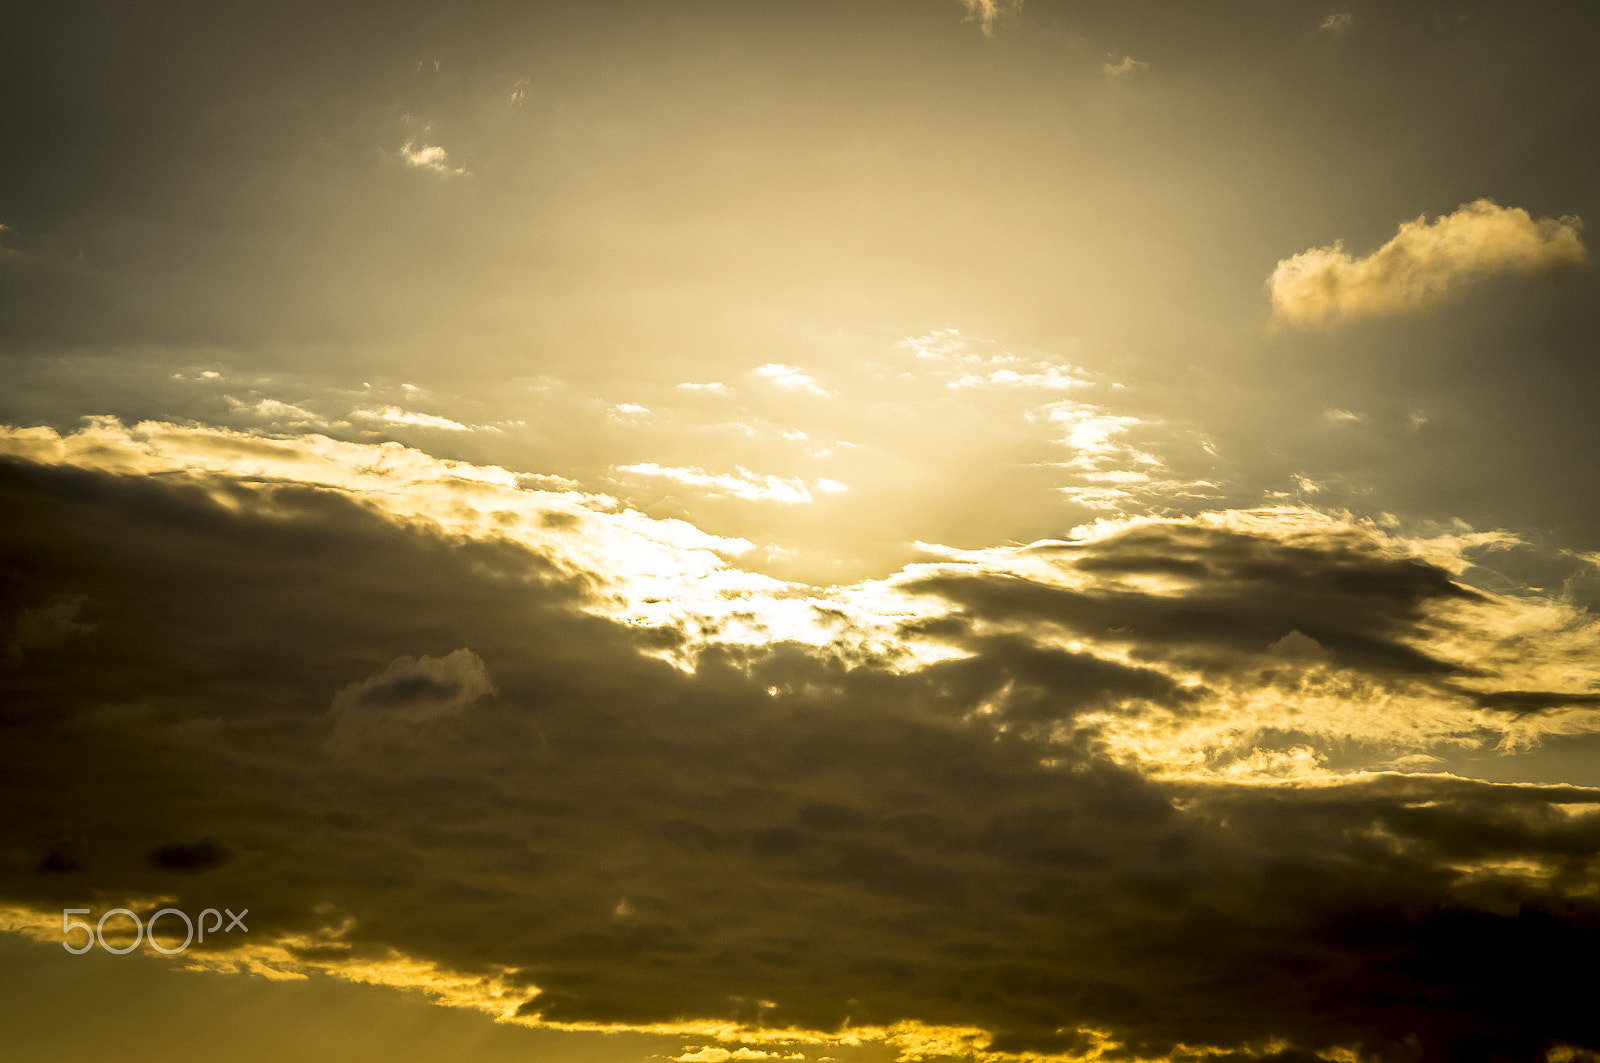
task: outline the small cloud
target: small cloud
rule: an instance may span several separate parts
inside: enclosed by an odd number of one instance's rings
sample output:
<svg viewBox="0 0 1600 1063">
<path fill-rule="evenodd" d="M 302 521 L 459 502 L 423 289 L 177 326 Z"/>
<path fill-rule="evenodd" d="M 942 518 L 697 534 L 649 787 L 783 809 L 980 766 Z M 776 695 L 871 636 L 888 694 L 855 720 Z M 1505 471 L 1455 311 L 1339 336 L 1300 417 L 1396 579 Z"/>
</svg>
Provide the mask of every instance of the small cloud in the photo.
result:
<svg viewBox="0 0 1600 1063">
<path fill-rule="evenodd" d="M 1322 765 L 1327 757 L 1304 744 L 1285 750 L 1259 748 L 1223 767 L 1219 773 L 1224 777 L 1238 780 L 1303 779 L 1325 774 Z"/>
<path fill-rule="evenodd" d="M 1012 369 L 997 369 L 985 374 L 970 374 L 948 383 L 948 387 L 954 389 L 985 387 L 1032 388 L 1063 390 L 1085 386 L 1088 382 L 1082 378 L 1053 365 L 1044 365 L 1039 372 L 1018 372 Z"/>
<path fill-rule="evenodd" d="M 203 839 L 192 844 L 177 842 L 166 843 L 150 851 L 148 855 L 151 865 L 161 870 L 180 871 L 193 874 L 214 869 L 228 862 L 232 854 L 224 847 L 209 839 Z"/>
<path fill-rule="evenodd" d="M 917 372 L 946 377 L 949 389 L 996 388 L 1063 390 L 1088 385 L 1089 379 L 1082 369 L 1052 361 L 1029 361 L 1002 349 L 992 341 L 970 340 L 955 329 L 939 329 L 922 336 L 907 337 L 896 344 L 897 348 L 911 352 L 921 365 Z"/>
<path fill-rule="evenodd" d="M 1441 757 L 1424 753 L 1414 753 L 1396 757 L 1386 764 L 1393 770 L 1402 771 L 1432 771 L 1445 763 Z"/>
<path fill-rule="evenodd" d="M 647 407 L 632 403 L 621 403 L 612 406 L 608 412 L 609 416 L 614 420 L 629 421 L 634 421 L 651 417 L 651 411 Z"/>
<path fill-rule="evenodd" d="M 1582 222 L 1576 215 L 1534 220 L 1525 209 L 1501 207 L 1485 197 L 1429 222 L 1426 215 L 1400 225 L 1398 235 L 1367 256 L 1356 258 L 1344 250 L 1342 240 L 1331 246 L 1313 248 L 1280 261 L 1267 282 L 1277 322 L 1292 326 L 1327 327 L 1350 319 L 1424 313 L 1455 299 L 1483 278 L 1498 274 L 1540 274 L 1575 269 L 1589 262 L 1580 234 Z"/>
<path fill-rule="evenodd" d="M 1347 11 L 1335 11 L 1325 16 L 1318 24 L 1318 29 L 1325 32 L 1338 33 L 1343 31 L 1351 25 L 1352 15 Z"/>
<path fill-rule="evenodd" d="M 979 22 L 985 35 L 992 35 L 994 23 L 1002 17 L 1020 11 L 1024 0 L 961 0 L 967 11 L 967 21 L 975 21 Z"/>
<path fill-rule="evenodd" d="M 1313 662 L 1325 662 L 1331 659 L 1331 652 L 1316 640 L 1296 629 L 1291 631 L 1267 647 L 1267 653 L 1272 656 L 1286 659 Z"/>
<path fill-rule="evenodd" d="M 326 748 L 338 754 L 369 746 L 392 744 L 424 733 L 439 723 L 459 716 L 469 707 L 495 691 L 482 660 L 469 649 L 460 649 L 438 658 L 402 656 L 392 661 L 383 671 L 339 690 L 326 717 L 330 728 Z"/>
<path fill-rule="evenodd" d="M 615 467 L 621 472 L 672 480 L 685 485 L 704 489 L 713 494 L 719 494 L 755 501 L 769 501 L 787 504 L 808 503 L 814 499 L 804 480 L 754 473 L 740 466 L 731 474 L 711 473 L 697 467 L 666 467 L 653 463 L 641 463 Z M 811 487 L 829 493 L 847 490 L 847 486 L 831 480 L 817 480 Z"/>
<path fill-rule="evenodd" d="M 522 105 L 527 99 L 531 89 L 531 80 L 527 78 L 521 78 L 514 81 L 509 98 L 509 102 L 514 105 Z"/>
<path fill-rule="evenodd" d="M 469 172 L 463 167 L 452 167 L 446 150 L 438 145 L 419 145 L 409 141 L 401 147 L 401 155 L 407 164 L 416 168 L 425 169 L 444 174 L 464 175 Z"/>
<path fill-rule="evenodd" d="M 800 1053 L 787 1054 L 743 1047 L 731 1051 L 720 1047 L 708 1046 L 695 1049 L 687 1049 L 683 1054 L 670 1058 L 677 1063 L 730 1063 L 730 1061 L 754 1061 L 774 1059 L 803 1059 L 804 1055 Z M 761 1001 L 758 1005 L 764 1008 L 776 1007 L 771 1002 Z"/>
<path fill-rule="evenodd" d="M 1106 62 L 1101 65 L 1103 70 L 1109 77 L 1123 77 L 1149 70 L 1149 64 L 1124 54 L 1117 62 Z"/>
<path fill-rule="evenodd" d="M 678 390 L 719 394 L 728 394 L 733 390 L 723 383 L 717 382 L 698 383 L 694 382 L 683 382 L 676 385 Z"/>
<path fill-rule="evenodd" d="M 229 395 L 223 395 L 233 414 L 248 416 L 263 420 L 300 427 L 324 425 L 323 419 L 318 415 L 301 407 L 270 398 L 265 398 L 253 403 L 244 402 Z M 209 375 L 203 372 L 202 377 Z"/>
<path fill-rule="evenodd" d="M 768 363 L 754 370 L 757 374 L 770 380 L 777 385 L 787 390 L 805 391 L 819 395 L 826 395 L 830 393 L 822 388 L 816 380 L 796 367 L 779 363 Z"/>
<path fill-rule="evenodd" d="M 7 659 L 15 663 L 23 658 L 27 650 L 53 647 L 61 644 L 76 636 L 94 631 L 99 625 L 80 620 L 80 612 L 88 596 L 81 594 L 57 595 L 38 608 L 22 610 L 15 621 L 13 636 L 7 646 Z"/>
<path fill-rule="evenodd" d="M 407 411 L 397 406 L 390 405 L 372 409 L 353 410 L 350 415 L 353 418 L 381 421 L 388 423 L 431 428 L 449 431 L 472 431 L 473 427 L 444 417 Z"/>
<path fill-rule="evenodd" d="M 1333 424 L 1357 424 L 1365 421 L 1367 417 L 1357 412 L 1341 408 L 1331 408 L 1324 411 L 1323 415 L 1324 419 Z"/>
</svg>

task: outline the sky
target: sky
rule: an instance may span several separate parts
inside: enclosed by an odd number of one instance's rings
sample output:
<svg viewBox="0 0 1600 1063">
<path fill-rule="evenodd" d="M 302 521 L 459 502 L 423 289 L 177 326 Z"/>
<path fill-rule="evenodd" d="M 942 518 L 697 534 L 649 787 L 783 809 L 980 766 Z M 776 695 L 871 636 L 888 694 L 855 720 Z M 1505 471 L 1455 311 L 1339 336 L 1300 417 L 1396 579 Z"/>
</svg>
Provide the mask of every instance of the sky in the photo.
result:
<svg viewBox="0 0 1600 1063">
<path fill-rule="evenodd" d="M 0 891 L 0 1054 L 21 1059 L 773 1063 L 1564 1063 L 1600 1059 L 1591 957 L 1600 940 L 1600 310 L 1589 228 L 1600 215 L 1600 11 L 1593 4 L 878 0 L 862 3 L 190 3 L 21 5 L 0 44 Z M 249 915 L 179 949 L 176 926 L 209 909 Z M 131 927 L 168 908 L 156 937 Z"/>
</svg>

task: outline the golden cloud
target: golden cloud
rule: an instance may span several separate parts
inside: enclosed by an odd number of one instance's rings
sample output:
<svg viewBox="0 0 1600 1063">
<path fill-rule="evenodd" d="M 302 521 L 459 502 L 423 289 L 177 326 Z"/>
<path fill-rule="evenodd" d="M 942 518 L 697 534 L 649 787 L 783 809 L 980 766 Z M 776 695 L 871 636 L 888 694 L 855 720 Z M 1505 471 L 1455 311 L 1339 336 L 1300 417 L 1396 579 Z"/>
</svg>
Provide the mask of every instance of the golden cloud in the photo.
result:
<svg viewBox="0 0 1600 1063">
<path fill-rule="evenodd" d="M 1359 318 L 1423 313 L 1452 301 L 1481 279 L 1498 274 L 1541 274 L 1573 269 L 1588 263 L 1588 255 L 1580 236 L 1582 220 L 1575 216 L 1533 219 L 1525 209 L 1502 207 L 1485 197 L 1430 222 L 1425 215 L 1401 224 L 1396 236 L 1372 253 L 1357 259 L 1344 249 L 1342 241 L 1304 251 L 1278 263 L 1268 282 L 1276 321 L 1295 327 L 1324 327 Z"/>
</svg>

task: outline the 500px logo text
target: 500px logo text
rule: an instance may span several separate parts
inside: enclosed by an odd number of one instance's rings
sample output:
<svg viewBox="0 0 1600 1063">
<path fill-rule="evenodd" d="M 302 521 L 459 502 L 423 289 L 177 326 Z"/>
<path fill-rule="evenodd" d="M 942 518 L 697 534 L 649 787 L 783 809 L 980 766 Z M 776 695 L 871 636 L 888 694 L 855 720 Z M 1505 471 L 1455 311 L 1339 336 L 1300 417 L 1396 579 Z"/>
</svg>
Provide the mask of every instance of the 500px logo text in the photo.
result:
<svg viewBox="0 0 1600 1063">
<path fill-rule="evenodd" d="M 112 909 L 104 913 L 95 925 L 70 918 L 75 915 L 91 915 L 91 909 L 63 909 L 62 916 L 64 939 L 62 943 L 66 951 L 78 955 L 86 953 L 98 943 L 103 950 L 115 954 L 125 954 L 134 950 L 144 939 L 155 950 L 166 955 L 174 955 L 184 952 L 195 939 L 198 923 L 198 941 L 204 942 L 207 932 L 214 934 L 220 929 L 225 933 L 237 930 L 248 933 L 248 928 L 242 920 L 250 909 L 244 909 L 236 915 L 229 909 L 208 908 L 201 911 L 196 921 L 183 911 L 171 907 L 158 910 L 143 922 L 137 914 L 126 908 Z M 186 929 L 186 935 L 181 945 L 174 948 L 162 945 L 155 937 L 156 923 L 164 917 L 175 918 L 182 921 Z M 135 933 L 132 942 L 117 948 L 108 944 L 105 935 L 106 922 L 116 916 L 125 916 L 132 922 Z M 71 941 L 72 932 L 83 929 L 88 938 L 76 948 Z M 224 928 L 223 919 L 225 912 L 229 921 Z M 213 917 L 211 925 L 207 926 L 207 916 Z"/>
</svg>

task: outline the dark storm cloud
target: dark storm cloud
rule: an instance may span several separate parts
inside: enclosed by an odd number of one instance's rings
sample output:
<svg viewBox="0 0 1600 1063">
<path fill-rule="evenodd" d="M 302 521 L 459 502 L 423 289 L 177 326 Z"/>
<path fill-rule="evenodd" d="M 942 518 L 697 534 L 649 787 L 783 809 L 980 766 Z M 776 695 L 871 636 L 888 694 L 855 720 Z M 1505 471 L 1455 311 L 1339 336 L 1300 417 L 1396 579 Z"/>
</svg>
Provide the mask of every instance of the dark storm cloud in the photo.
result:
<svg viewBox="0 0 1600 1063">
<path fill-rule="evenodd" d="M 1528 1058 L 1553 1039 L 1600 1045 L 1589 1004 L 1561 972 L 1600 938 L 1600 910 L 1590 898 L 1600 826 L 1594 791 L 1381 775 L 1293 788 L 1154 781 L 1104 759 L 1084 735 L 1044 744 L 1009 726 L 1109 705 L 1183 713 L 1190 696 L 1159 672 L 1024 638 L 1070 620 L 1216 655 L 1259 651 L 1290 627 L 1311 627 L 1336 651 L 1385 669 L 1413 663 L 1390 651 L 1428 603 L 1464 595 L 1428 565 L 1395 565 L 1334 545 L 1271 548 L 1230 535 L 1145 533 L 1077 550 L 1103 572 L 1151 571 L 1165 549 L 1195 582 L 1197 622 L 1129 595 L 1113 602 L 1020 594 L 987 578 L 931 584 L 965 609 L 943 625 L 973 656 L 908 672 L 798 644 L 705 647 L 692 675 L 646 655 L 666 636 L 586 614 L 591 582 L 560 571 L 528 547 L 391 522 L 341 492 L 190 476 L 130 477 L 9 462 L 2 466 L 5 606 L 11 619 L 77 595 L 94 626 L 4 665 L 4 899 L 48 910 L 94 897 L 173 896 L 175 906 L 250 907 L 252 938 L 283 941 L 285 963 L 380 970 L 389 949 L 444 970 L 502 979 L 526 1019 L 606 1025 L 719 1020 L 825 1034 L 904 1021 L 987 1030 L 993 1051 L 1062 1052 L 1105 1030 L 1125 1054 L 1288 1043 L 1287 1054 L 1353 1044 L 1378 1060 Z M 421 712 L 419 734 L 324 756 L 333 705 L 357 713 Z M 332 942 L 314 933 L 347 917 L 353 923 Z M 1004 712 L 978 711 L 1009 686 Z M 202 845 L 232 858 L 196 861 Z"/>
</svg>

